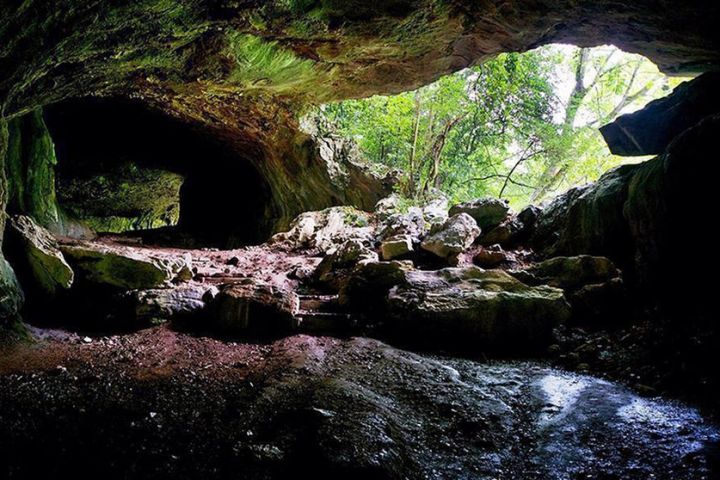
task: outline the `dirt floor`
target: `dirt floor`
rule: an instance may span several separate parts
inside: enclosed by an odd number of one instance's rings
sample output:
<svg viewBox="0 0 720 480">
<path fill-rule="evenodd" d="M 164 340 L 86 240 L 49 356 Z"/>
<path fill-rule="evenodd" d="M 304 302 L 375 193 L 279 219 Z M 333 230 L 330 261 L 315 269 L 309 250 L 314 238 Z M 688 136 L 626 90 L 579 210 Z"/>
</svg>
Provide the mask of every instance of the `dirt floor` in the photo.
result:
<svg viewBox="0 0 720 480">
<path fill-rule="evenodd" d="M 530 479 L 627 478 L 695 479 L 716 478 L 719 432 L 696 411 L 678 404 L 644 399 L 607 381 L 561 372 L 539 363 L 485 362 L 417 355 L 393 348 L 375 340 L 358 338 L 346 339 L 297 335 L 265 344 L 228 342 L 193 336 L 162 326 L 127 335 L 84 337 L 60 331 L 34 330 L 37 343 L 5 346 L 0 355 L 0 461 L 2 478 L 78 477 L 129 478 L 463 478 Z"/>
</svg>

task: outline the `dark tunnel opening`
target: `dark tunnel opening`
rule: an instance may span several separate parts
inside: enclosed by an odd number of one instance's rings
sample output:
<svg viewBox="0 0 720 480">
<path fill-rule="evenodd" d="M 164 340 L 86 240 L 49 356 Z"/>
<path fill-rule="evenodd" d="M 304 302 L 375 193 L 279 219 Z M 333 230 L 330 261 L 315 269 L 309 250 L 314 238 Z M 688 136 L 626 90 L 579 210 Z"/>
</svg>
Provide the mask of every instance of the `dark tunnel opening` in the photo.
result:
<svg viewBox="0 0 720 480">
<path fill-rule="evenodd" d="M 171 117 L 135 101 L 113 98 L 109 99 L 80 99 L 63 102 L 45 109 L 45 119 L 54 144 L 58 161 L 56 179 L 58 200 L 61 207 L 99 231 L 121 232 L 131 230 L 144 230 L 143 234 L 157 237 L 161 233 L 169 233 L 173 239 L 184 238 L 197 244 L 217 246 L 235 246 L 262 242 L 267 236 L 263 221 L 270 195 L 268 186 L 249 158 L 194 126 Z"/>
</svg>

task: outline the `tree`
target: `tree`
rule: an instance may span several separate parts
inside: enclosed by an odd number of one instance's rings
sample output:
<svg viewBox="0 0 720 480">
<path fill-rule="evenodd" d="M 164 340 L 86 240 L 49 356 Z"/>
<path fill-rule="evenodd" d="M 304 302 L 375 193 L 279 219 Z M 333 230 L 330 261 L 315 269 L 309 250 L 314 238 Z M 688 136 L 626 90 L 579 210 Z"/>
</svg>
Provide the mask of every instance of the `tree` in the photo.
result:
<svg viewBox="0 0 720 480">
<path fill-rule="evenodd" d="M 598 131 L 598 127 L 664 93 L 672 83 L 643 57 L 626 54 L 612 47 L 590 49 L 564 46 L 550 46 L 522 54 L 515 53 L 503 54 L 481 65 L 447 76 L 428 86 L 394 96 L 352 100 L 324 106 L 320 112 L 344 134 L 355 138 L 369 161 L 401 169 L 405 173 L 401 190 L 409 199 L 423 196 L 433 189 L 440 189 L 457 201 L 488 195 L 506 197 L 516 206 L 542 201 L 559 191 L 575 184 L 593 180 L 622 160 L 609 153 Z"/>
</svg>

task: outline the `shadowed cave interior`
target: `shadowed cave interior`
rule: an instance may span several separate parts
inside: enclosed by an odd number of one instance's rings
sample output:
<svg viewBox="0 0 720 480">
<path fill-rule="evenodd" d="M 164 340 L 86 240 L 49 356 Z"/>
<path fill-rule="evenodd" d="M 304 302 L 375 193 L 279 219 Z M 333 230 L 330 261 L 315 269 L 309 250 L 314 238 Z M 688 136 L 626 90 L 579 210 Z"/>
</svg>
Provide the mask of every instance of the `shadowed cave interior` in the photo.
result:
<svg viewBox="0 0 720 480">
<path fill-rule="evenodd" d="M 79 219 L 94 218 L 99 222 L 98 231 L 139 230 L 163 226 L 177 226 L 207 246 L 235 246 L 258 243 L 269 236 L 267 228 L 268 187 L 251 162 L 236 151 L 201 130 L 147 108 L 136 102 L 113 99 L 67 101 L 53 106 L 45 111 L 46 124 L 56 148 L 57 162 L 58 201 Z M 136 192 L 132 183 L 124 187 L 130 191 L 118 191 L 115 195 L 129 202 L 125 206 L 119 198 L 104 199 L 97 196 L 109 194 L 99 184 L 95 190 L 91 187 L 93 181 L 102 178 L 109 180 L 128 169 L 139 169 Z M 126 225 L 104 226 L 103 217 L 127 217 Z M 159 178 L 154 182 L 149 178 L 147 188 L 143 184 L 142 171 L 149 171 Z M 161 201 L 162 206 L 153 205 L 152 201 Z"/>
</svg>

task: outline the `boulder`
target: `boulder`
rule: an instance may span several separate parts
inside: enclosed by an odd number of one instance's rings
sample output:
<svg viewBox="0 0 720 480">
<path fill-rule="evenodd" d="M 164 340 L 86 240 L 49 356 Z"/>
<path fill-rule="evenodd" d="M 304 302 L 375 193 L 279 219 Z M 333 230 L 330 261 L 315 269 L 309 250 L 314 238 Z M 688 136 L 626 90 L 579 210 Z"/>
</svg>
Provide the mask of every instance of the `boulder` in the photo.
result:
<svg viewBox="0 0 720 480">
<path fill-rule="evenodd" d="M 355 239 L 351 239 L 346 241 L 334 250 L 324 257 L 315 270 L 313 275 L 316 280 L 335 289 L 339 289 L 351 270 L 361 261 L 378 261 L 378 254 L 360 241 Z"/>
<path fill-rule="evenodd" d="M 379 226 L 379 233 L 378 238 L 382 240 L 397 236 L 406 235 L 410 236 L 415 241 L 419 241 L 427 233 L 426 222 L 423 214 L 423 210 L 417 207 L 410 207 L 406 213 L 394 213 L 382 220 Z"/>
<path fill-rule="evenodd" d="M 541 208 L 534 205 L 528 205 L 521 210 L 517 215 L 517 220 L 522 224 L 524 229 L 533 229 L 538 219 L 542 212 Z"/>
<path fill-rule="evenodd" d="M 346 283 L 340 291 L 339 302 L 342 306 L 355 311 L 368 312 L 384 312 L 386 305 L 387 295 L 391 288 L 405 281 L 405 273 L 413 269 L 412 261 L 377 261 L 360 262 L 350 275 Z"/>
<path fill-rule="evenodd" d="M 516 277 L 527 283 L 534 284 L 544 284 L 570 291 L 576 290 L 586 285 L 603 283 L 619 277 L 620 273 L 611 260 L 605 257 L 581 255 L 572 257 L 556 257 L 541 262 L 521 271 L 513 273 Z"/>
<path fill-rule="evenodd" d="M 299 309 L 299 298 L 296 293 L 288 289 L 268 283 L 248 278 L 240 282 L 224 286 L 208 305 L 209 311 L 210 328 L 217 333 L 231 335 L 273 335 L 288 331 L 295 326 L 295 317 Z"/>
<path fill-rule="evenodd" d="M 497 244 L 504 246 L 509 246 L 515 243 L 522 229 L 522 225 L 514 219 L 510 219 L 505 221 L 488 232 L 483 233 L 477 241 L 482 245 L 487 246 Z"/>
<path fill-rule="evenodd" d="M 423 216 L 426 222 L 432 226 L 445 224 L 449 216 L 448 211 L 449 202 L 445 194 L 437 190 L 433 190 L 423 206 L 422 209 Z"/>
<path fill-rule="evenodd" d="M 458 213 L 449 218 L 441 228 L 435 233 L 425 238 L 421 244 L 421 248 L 442 258 L 449 259 L 469 248 L 480 234 L 481 230 L 474 219 L 466 213 Z"/>
<path fill-rule="evenodd" d="M 64 257 L 54 236 L 27 216 L 18 215 L 11 218 L 8 223 L 8 250 L 17 255 L 18 268 L 24 274 L 24 281 L 31 282 L 34 287 L 47 294 L 53 295 L 59 291 L 70 289 L 74 279 L 74 273 Z"/>
<path fill-rule="evenodd" d="M 708 72 L 690 81 L 681 84 L 668 96 L 651 102 L 639 111 L 621 116 L 611 123 L 602 127 L 600 131 L 613 154 L 627 156 L 657 155 L 662 153 L 679 134 L 692 127 L 706 117 L 720 112 L 720 91 L 718 87 L 720 80 L 720 72 Z"/>
<path fill-rule="evenodd" d="M 378 201 L 375 206 L 373 211 L 378 219 L 382 221 L 388 218 L 389 216 L 400 212 L 402 201 L 401 197 L 398 194 L 394 193 Z"/>
<path fill-rule="evenodd" d="M 542 208 L 532 205 L 528 205 L 518 213 L 514 220 L 518 227 L 518 229 L 514 234 L 513 240 L 516 244 L 525 243 L 531 238 L 537 224 L 537 221 L 542 212 Z"/>
<path fill-rule="evenodd" d="M 561 289 L 545 286 L 528 286 L 501 270 L 483 270 L 475 266 L 463 268 L 449 268 L 436 271 L 406 271 L 404 281 L 391 289 L 388 295 L 389 316 L 388 325 L 394 336 L 435 348 L 482 350 L 511 351 L 539 351 L 549 344 L 553 328 L 570 317 L 570 309 Z"/>
<path fill-rule="evenodd" d="M 408 235 L 398 235 L 390 238 L 382 242 L 380 247 L 383 260 L 390 260 L 410 254 L 413 250 L 413 239 Z"/>
<path fill-rule="evenodd" d="M 451 216 L 461 213 L 465 213 L 471 216 L 482 230 L 489 230 L 497 226 L 505 220 L 510 210 L 508 203 L 504 200 L 490 197 L 486 197 L 462 203 L 453 206 L 449 212 Z"/>
<path fill-rule="evenodd" d="M 322 210 L 306 212 L 300 215 L 292 222 L 288 231 L 279 233 L 272 237 L 272 243 L 280 243 L 297 250 L 311 250 L 326 254 L 347 240 L 356 239 L 368 245 L 373 243 L 372 227 L 370 225 L 370 215 L 351 207 L 333 207 Z"/>
<path fill-rule="evenodd" d="M 473 263 L 482 268 L 494 268 L 508 260 L 506 254 L 502 249 L 500 245 L 493 245 L 493 246 L 481 248 L 479 252 L 473 257 Z"/>
<path fill-rule="evenodd" d="M 104 245 L 100 243 L 82 242 L 73 242 L 60 245 L 60 249 L 75 271 L 82 274 L 83 279 L 93 284 L 103 285 L 123 289 L 149 289 L 166 286 L 171 282 L 186 279 L 192 275 L 190 255 L 177 256 L 139 248 Z"/>
<path fill-rule="evenodd" d="M 205 307 L 206 303 L 205 299 L 212 299 L 206 295 L 213 288 L 199 283 L 191 283 L 174 288 L 166 289 L 135 290 L 127 293 L 132 305 L 135 319 L 141 323 L 162 320 L 166 320 L 189 317 L 202 311 Z"/>
</svg>

